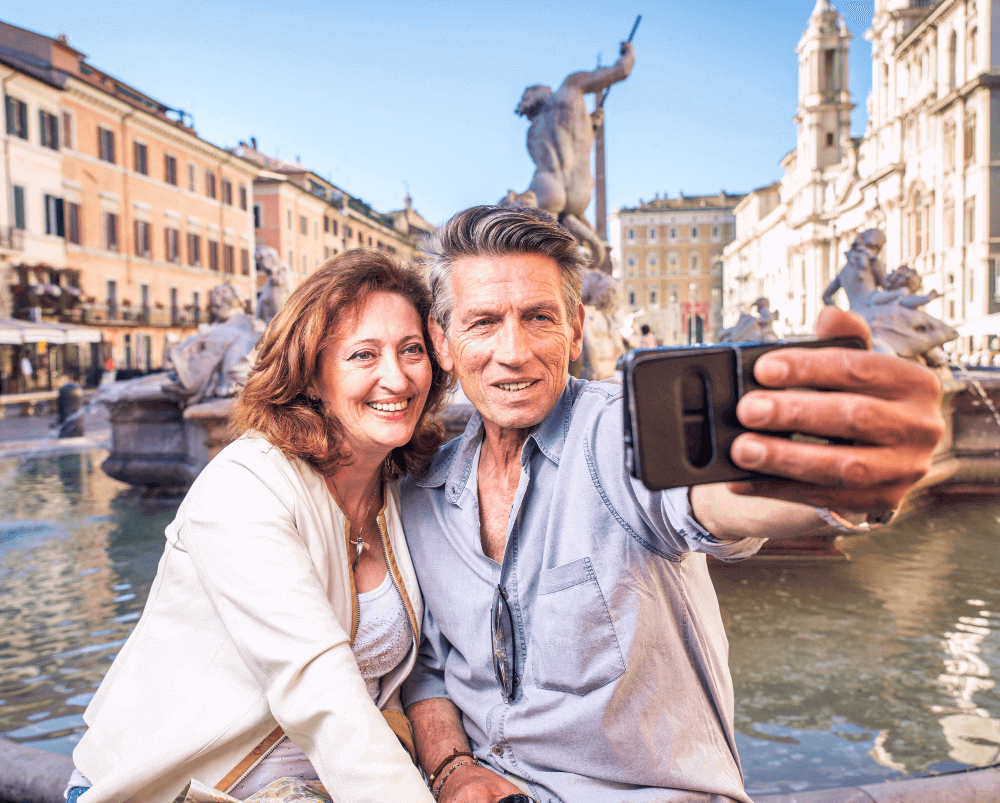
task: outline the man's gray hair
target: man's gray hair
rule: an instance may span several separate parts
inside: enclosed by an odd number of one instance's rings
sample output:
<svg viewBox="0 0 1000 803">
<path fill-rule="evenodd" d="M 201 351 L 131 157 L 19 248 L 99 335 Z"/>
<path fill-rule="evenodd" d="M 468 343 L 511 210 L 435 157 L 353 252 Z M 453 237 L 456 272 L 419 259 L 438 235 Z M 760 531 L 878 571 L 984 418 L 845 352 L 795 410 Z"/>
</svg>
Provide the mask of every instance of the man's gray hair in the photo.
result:
<svg viewBox="0 0 1000 803">
<path fill-rule="evenodd" d="M 500 257 L 515 254 L 536 254 L 551 257 L 560 269 L 563 300 L 569 321 L 575 316 L 582 292 L 582 277 L 587 264 L 576 240 L 550 213 L 534 207 L 503 207 L 483 205 L 469 208 L 457 214 L 440 227 L 423 247 L 432 296 L 431 316 L 440 324 L 446 335 L 450 336 L 451 315 L 454 305 L 451 272 L 454 262 L 465 257 Z"/>
</svg>

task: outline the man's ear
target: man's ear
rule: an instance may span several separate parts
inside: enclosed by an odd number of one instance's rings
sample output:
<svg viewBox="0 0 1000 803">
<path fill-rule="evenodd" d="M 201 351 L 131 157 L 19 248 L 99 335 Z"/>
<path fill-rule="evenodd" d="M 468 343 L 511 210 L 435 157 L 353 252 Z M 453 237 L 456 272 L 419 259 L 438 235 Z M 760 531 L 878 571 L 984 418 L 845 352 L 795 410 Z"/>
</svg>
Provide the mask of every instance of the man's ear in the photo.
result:
<svg viewBox="0 0 1000 803">
<path fill-rule="evenodd" d="M 585 314 L 584 305 L 580 303 L 575 317 L 572 322 L 572 337 L 570 347 L 570 359 L 573 360 L 579 359 L 582 353 L 583 337 L 583 329 Z"/>
<path fill-rule="evenodd" d="M 451 372 L 454 368 L 454 360 L 450 349 L 450 345 L 441 326 L 435 319 L 431 318 L 429 322 L 429 330 L 433 346 L 437 355 L 440 366 L 446 372 Z"/>
</svg>

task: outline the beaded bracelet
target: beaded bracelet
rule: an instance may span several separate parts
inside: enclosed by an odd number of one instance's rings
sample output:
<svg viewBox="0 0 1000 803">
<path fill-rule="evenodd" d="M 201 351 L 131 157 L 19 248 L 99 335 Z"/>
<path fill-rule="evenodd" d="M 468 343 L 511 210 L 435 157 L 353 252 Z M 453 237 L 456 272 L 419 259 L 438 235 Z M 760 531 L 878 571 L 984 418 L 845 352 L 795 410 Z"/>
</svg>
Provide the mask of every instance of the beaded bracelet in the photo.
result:
<svg viewBox="0 0 1000 803">
<path fill-rule="evenodd" d="M 452 766 L 441 777 L 436 791 L 432 791 L 435 801 L 437 801 L 445 783 L 451 774 L 459 768 L 464 765 L 470 764 L 470 762 L 463 759 Z M 471 764 L 478 765 L 478 761 L 473 757 Z"/>
<path fill-rule="evenodd" d="M 465 756 L 475 760 L 474 754 L 468 751 L 463 751 L 455 749 L 450 755 L 443 760 L 433 772 L 429 774 L 428 779 L 432 787 L 439 774 L 453 761 L 459 757 Z"/>
</svg>

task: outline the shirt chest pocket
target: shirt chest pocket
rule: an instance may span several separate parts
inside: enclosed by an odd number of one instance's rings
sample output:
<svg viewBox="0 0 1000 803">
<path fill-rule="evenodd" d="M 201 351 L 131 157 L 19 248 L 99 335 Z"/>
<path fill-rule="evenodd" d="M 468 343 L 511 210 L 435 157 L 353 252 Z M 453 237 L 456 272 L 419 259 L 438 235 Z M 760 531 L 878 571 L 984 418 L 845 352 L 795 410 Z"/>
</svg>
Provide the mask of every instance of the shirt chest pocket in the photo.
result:
<svg viewBox="0 0 1000 803">
<path fill-rule="evenodd" d="M 539 586 L 532 623 L 531 645 L 534 681 L 538 688 L 583 695 L 620 677 L 626 669 L 610 614 L 589 556 L 540 573 Z"/>
</svg>

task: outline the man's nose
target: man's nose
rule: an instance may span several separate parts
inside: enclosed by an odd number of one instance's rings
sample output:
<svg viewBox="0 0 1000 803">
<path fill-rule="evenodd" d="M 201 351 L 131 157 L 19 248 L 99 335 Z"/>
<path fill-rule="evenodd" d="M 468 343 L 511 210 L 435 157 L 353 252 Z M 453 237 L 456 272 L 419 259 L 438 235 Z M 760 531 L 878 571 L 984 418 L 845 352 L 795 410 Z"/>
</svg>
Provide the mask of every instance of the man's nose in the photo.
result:
<svg viewBox="0 0 1000 803">
<path fill-rule="evenodd" d="M 506 365 L 517 366 L 526 362 L 530 356 L 527 333 L 520 321 L 505 321 L 498 334 L 494 359 Z"/>
</svg>

